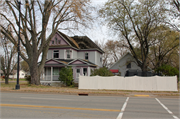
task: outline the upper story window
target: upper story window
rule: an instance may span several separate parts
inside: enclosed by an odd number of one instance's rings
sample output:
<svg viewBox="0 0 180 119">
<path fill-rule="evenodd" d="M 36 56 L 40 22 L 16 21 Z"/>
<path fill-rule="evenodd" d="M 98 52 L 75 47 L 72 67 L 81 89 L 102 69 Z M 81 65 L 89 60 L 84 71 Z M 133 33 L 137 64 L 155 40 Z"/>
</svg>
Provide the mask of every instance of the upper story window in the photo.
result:
<svg viewBox="0 0 180 119">
<path fill-rule="evenodd" d="M 131 68 L 131 63 L 128 63 L 126 67 L 129 68 Z"/>
<path fill-rule="evenodd" d="M 100 62 L 102 62 L 102 57 L 100 57 Z"/>
<path fill-rule="evenodd" d="M 59 50 L 54 50 L 54 58 L 59 58 Z"/>
<path fill-rule="evenodd" d="M 88 53 L 85 53 L 85 60 L 88 60 Z"/>
<path fill-rule="evenodd" d="M 52 44 L 54 44 L 54 41 L 52 41 Z"/>
<path fill-rule="evenodd" d="M 67 58 L 68 59 L 72 58 L 71 57 L 71 55 L 72 51 L 70 50 L 66 50 Z"/>
</svg>

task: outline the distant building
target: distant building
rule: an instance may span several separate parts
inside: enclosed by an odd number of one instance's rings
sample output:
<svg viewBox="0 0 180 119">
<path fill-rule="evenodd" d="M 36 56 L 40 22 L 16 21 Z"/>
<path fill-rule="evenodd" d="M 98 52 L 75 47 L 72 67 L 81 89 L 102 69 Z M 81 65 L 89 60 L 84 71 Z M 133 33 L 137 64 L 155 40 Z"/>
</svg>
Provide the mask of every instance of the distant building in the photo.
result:
<svg viewBox="0 0 180 119">
<path fill-rule="evenodd" d="M 110 71 L 116 75 L 125 76 L 127 70 L 136 70 L 141 71 L 141 69 L 137 64 L 136 60 L 134 58 L 131 54 L 132 53 L 127 52 L 129 53 L 127 53 L 124 55 L 115 63 L 109 68 Z"/>
</svg>

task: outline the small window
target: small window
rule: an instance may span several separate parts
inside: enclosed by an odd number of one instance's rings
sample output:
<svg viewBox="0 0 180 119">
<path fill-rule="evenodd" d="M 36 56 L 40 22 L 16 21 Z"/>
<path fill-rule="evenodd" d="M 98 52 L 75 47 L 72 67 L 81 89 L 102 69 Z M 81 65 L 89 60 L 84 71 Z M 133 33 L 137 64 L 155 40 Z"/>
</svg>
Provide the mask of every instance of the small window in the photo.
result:
<svg viewBox="0 0 180 119">
<path fill-rule="evenodd" d="M 88 60 L 88 53 L 85 53 L 85 59 Z"/>
<path fill-rule="evenodd" d="M 59 58 L 59 50 L 54 50 L 54 58 Z"/>
<path fill-rule="evenodd" d="M 54 41 L 52 41 L 52 44 L 54 44 Z"/>
<path fill-rule="evenodd" d="M 58 40 L 58 44 L 61 44 L 61 40 Z"/>
<path fill-rule="evenodd" d="M 69 50 L 66 50 L 67 55 L 67 59 L 70 59 L 71 57 L 71 52 L 73 51 Z"/>
<path fill-rule="evenodd" d="M 131 64 L 130 62 L 127 66 L 127 68 L 131 68 Z"/>
<path fill-rule="evenodd" d="M 55 38 L 56 45 L 58 43 L 57 40 L 57 38 Z"/>
<path fill-rule="evenodd" d="M 102 62 L 102 57 L 100 57 L 100 62 Z"/>
</svg>

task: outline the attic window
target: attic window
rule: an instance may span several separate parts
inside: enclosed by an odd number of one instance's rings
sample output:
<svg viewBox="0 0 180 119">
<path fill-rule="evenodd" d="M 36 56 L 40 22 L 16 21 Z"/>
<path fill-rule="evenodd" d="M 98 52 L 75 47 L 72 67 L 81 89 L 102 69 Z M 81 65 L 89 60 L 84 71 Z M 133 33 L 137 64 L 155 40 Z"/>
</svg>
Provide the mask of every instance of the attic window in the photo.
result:
<svg viewBox="0 0 180 119">
<path fill-rule="evenodd" d="M 131 68 L 131 63 L 128 63 L 127 68 Z"/>
<path fill-rule="evenodd" d="M 61 40 L 58 40 L 58 44 L 61 44 Z"/>
</svg>

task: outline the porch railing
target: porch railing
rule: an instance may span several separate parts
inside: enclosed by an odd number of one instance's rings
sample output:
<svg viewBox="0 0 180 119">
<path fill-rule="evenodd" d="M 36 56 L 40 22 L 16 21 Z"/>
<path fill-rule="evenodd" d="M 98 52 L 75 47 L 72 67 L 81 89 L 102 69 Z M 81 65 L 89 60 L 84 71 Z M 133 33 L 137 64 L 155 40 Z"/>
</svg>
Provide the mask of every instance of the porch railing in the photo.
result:
<svg viewBox="0 0 180 119">
<path fill-rule="evenodd" d="M 47 75 L 45 76 L 41 75 L 41 79 L 40 77 L 41 81 L 51 81 L 51 75 Z M 52 77 L 52 81 L 59 81 L 59 75 L 53 75 Z"/>
</svg>

